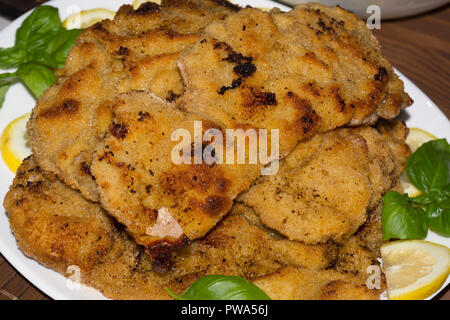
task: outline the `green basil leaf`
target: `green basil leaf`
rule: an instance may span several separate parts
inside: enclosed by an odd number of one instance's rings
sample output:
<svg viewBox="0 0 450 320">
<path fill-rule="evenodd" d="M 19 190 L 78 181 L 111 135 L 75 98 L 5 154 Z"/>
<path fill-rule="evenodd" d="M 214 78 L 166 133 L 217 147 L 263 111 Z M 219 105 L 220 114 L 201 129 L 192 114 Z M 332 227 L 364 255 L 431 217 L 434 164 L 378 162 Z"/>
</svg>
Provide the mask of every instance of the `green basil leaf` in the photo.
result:
<svg viewBox="0 0 450 320">
<path fill-rule="evenodd" d="M 11 84 L 17 81 L 17 77 L 15 73 L 3 73 L 5 74 L 0 74 L 0 108 L 1 108 L 4 102 L 6 93 L 9 88 Z"/>
<path fill-rule="evenodd" d="M 57 31 L 53 32 L 50 32 L 42 36 L 31 41 L 27 44 L 25 48 L 27 52 L 46 52 L 48 46 L 51 41 L 55 36 L 57 33 Z M 25 62 L 32 62 L 29 60 Z"/>
<path fill-rule="evenodd" d="M 53 69 L 58 67 L 58 64 L 54 57 L 42 51 L 37 52 L 31 51 L 32 52 L 28 52 L 27 59 L 26 57 L 27 63 L 36 64 L 37 64 L 48 67 L 49 68 L 53 68 Z"/>
<path fill-rule="evenodd" d="M 18 66 L 25 61 L 25 58 L 26 54 L 25 50 L 14 47 L 10 47 L 12 48 L 0 48 L 0 68 L 4 69 L 16 67 Z"/>
<path fill-rule="evenodd" d="M 37 98 L 48 88 L 56 81 L 56 77 L 54 73 L 49 69 L 43 66 L 34 64 L 25 64 L 20 66 L 16 73 L 33 94 Z"/>
<path fill-rule="evenodd" d="M 410 198 L 410 201 L 416 204 L 423 205 L 427 205 L 432 203 L 436 201 L 435 200 L 431 195 L 425 193 L 413 198 Z"/>
<path fill-rule="evenodd" d="M 0 74 L 0 86 L 10 85 L 12 83 L 17 79 L 17 77 L 15 73 L 3 73 L 5 74 Z"/>
<path fill-rule="evenodd" d="M 53 69 L 63 67 L 67 56 L 81 30 L 67 30 L 63 28 L 58 13 L 58 9 L 50 6 L 40 6 L 33 11 L 24 21 L 16 33 L 16 39 L 15 46 L 10 48 L 0 48 L 0 68 L 7 68 L 18 67 L 15 74 L 0 75 L 0 108 L 4 101 L 6 93 L 11 83 L 19 78 L 33 94 L 37 98 L 50 86 L 56 81 L 56 76 L 49 68 Z"/>
<path fill-rule="evenodd" d="M 5 86 L 0 86 L 0 109 L 1 109 L 3 104 L 5 100 L 5 97 L 6 93 L 8 90 L 10 86 L 11 85 L 3 85 Z"/>
<path fill-rule="evenodd" d="M 424 192 L 428 193 L 432 191 L 436 191 L 441 190 L 450 183 L 450 177 L 449 173 L 450 169 L 450 147 L 448 143 L 445 139 L 440 139 L 428 142 L 419 147 L 409 158 L 407 162 L 407 173 L 410 180 L 417 188 Z"/>
<path fill-rule="evenodd" d="M 422 208 L 413 206 L 404 195 L 394 191 L 389 191 L 383 198 L 382 220 L 383 240 L 394 239 L 423 239 L 427 235 L 428 227 L 425 218 L 424 210 Z"/>
<path fill-rule="evenodd" d="M 16 33 L 16 39 L 15 46 L 19 48 L 30 49 L 35 49 L 35 50 L 44 48 L 46 43 L 62 28 L 61 22 L 58 13 L 58 9 L 50 6 L 39 6 L 26 18 Z"/>
<path fill-rule="evenodd" d="M 56 63 L 56 68 L 63 68 L 69 51 L 73 47 L 78 36 L 82 31 L 82 29 L 75 29 L 67 30 L 63 28 L 56 34 L 48 44 L 46 51 L 54 60 Z"/>
<path fill-rule="evenodd" d="M 442 193 L 443 191 L 446 195 L 450 196 L 450 184 L 448 184 L 442 189 Z"/>
<path fill-rule="evenodd" d="M 181 295 L 177 295 L 173 293 L 167 288 L 165 289 L 169 295 L 178 300 L 270 300 L 266 293 L 252 283 L 240 277 L 234 276 L 210 275 L 201 278 L 194 283 Z"/>
<path fill-rule="evenodd" d="M 437 203 L 434 203 L 426 207 L 426 216 L 429 227 L 433 230 L 447 237 L 450 237 L 450 199 L 448 199 Z"/>
<path fill-rule="evenodd" d="M 435 191 L 430 192 L 429 195 L 437 202 L 445 201 L 445 200 L 449 199 L 450 195 L 444 188 L 443 190 Z"/>
</svg>

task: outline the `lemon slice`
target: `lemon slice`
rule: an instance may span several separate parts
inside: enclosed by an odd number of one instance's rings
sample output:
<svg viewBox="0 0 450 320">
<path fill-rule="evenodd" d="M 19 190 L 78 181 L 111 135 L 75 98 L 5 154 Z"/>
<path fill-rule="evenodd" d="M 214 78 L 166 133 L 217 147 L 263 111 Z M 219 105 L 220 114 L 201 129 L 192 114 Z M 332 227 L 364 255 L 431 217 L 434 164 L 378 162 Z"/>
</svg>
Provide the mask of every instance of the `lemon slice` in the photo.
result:
<svg viewBox="0 0 450 320">
<path fill-rule="evenodd" d="M 91 26 L 96 23 L 105 19 L 113 19 L 115 15 L 115 12 L 104 8 L 94 8 L 96 9 L 84 10 L 73 14 L 63 21 L 62 25 L 67 29 L 84 28 Z"/>
<path fill-rule="evenodd" d="M 422 194 L 422 191 L 421 191 L 414 186 L 410 181 L 406 172 L 405 170 L 400 176 L 399 180 L 401 185 L 403 189 L 403 192 L 408 194 L 409 197 L 413 198 L 418 196 Z"/>
<path fill-rule="evenodd" d="M 396 241 L 385 244 L 381 247 L 381 252 L 383 269 L 386 277 L 389 298 L 395 300 L 415 300 L 424 299 L 436 292 L 441 287 L 448 277 L 450 270 L 450 251 L 447 247 L 421 240 L 408 240 L 404 241 Z"/>
<path fill-rule="evenodd" d="M 133 2 L 133 6 L 134 10 L 138 9 L 139 8 L 141 4 L 148 2 L 152 2 L 157 4 L 159 5 L 161 4 L 161 0 L 151 0 L 153 1 L 145 0 L 136 0 Z"/>
<path fill-rule="evenodd" d="M 26 124 L 30 116 L 30 113 L 28 113 L 12 121 L 4 130 L 0 139 L 0 144 L 1 152 L 3 159 L 11 171 L 16 172 L 17 168 L 21 165 L 22 161 L 32 153 L 29 146 L 26 128 Z"/>
<path fill-rule="evenodd" d="M 412 151 L 413 152 L 414 152 L 423 144 L 429 141 L 438 139 L 437 137 L 430 133 L 422 129 L 416 128 L 409 128 L 409 133 L 406 139 L 406 143 L 408 144 Z"/>
<path fill-rule="evenodd" d="M 437 137 L 430 133 L 422 129 L 416 128 L 410 128 L 409 133 L 407 137 L 406 142 L 414 153 L 422 144 L 423 144 L 429 141 L 437 139 Z M 404 173 L 400 177 L 400 183 L 403 188 L 404 192 L 408 194 L 410 197 L 414 197 L 419 196 L 422 192 L 418 189 L 410 182 L 406 172 L 402 172 Z"/>
</svg>

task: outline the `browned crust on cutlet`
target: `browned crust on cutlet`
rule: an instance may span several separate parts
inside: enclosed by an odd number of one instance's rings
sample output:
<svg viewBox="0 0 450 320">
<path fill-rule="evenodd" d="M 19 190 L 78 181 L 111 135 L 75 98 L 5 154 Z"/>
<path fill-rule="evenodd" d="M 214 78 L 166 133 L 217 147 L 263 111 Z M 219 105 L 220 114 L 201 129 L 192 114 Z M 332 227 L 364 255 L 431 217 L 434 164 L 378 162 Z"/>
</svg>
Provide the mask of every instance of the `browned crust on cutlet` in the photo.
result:
<svg viewBox="0 0 450 320">
<path fill-rule="evenodd" d="M 196 280 L 205 275 L 215 274 L 236 275 L 259 283 L 265 278 L 289 268 L 293 270 L 309 270 L 307 274 L 314 274 L 321 279 L 314 284 L 315 293 L 335 287 L 334 281 L 341 280 L 343 285 L 354 286 L 360 285 L 364 278 L 363 269 L 371 260 L 366 257 L 368 253 L 359 253 L 344 244 L 341 248 L 330 245 L 310 246 L 287 240 L 262 226 L 254 212 L 247 207 L 237 203 L 228 217 L 223 220 L 204 238 L 189 245 L 184 250 L 172 252 L 172 268 L 163 274 L 154 271 L 154 260 L 120 228 L 112 227 L 100 206 L 85 199 L 76 191 L 65 185 L 54 177 L 46 175 L 34 164 L 32 159 L 27 159 L 19 170 L 17 177 L 6 198 L 5 203 L 14 233 L 23 252 L 34 259 L 66 276 L 67 266 L 80 266 L 81 282 L 100 290 L 106 297 L 118 299 L 170 299 L 164 290 L 165 286 L 177 293 L 181 293 Z M 347 252 L 360 258 L 360 275 L 355 275 L 355 264 L 351 272 L 344 272 L 347 262 L 338 260 Z M 308 283 L 284 277 L 276 282 L 283 287 L 296 286 L 300 292 L 308 292 L 311 287 Z M 293 294 L 280 295 L 267 290 L 273 298 L 293 299 L 300 297 Z M 77 220 L 61 225 L 59 221 L 72 215 Z M 40 230 L 39 225 L 45 227 L 54 226 L 48 233 L 35 231 Z M 350 291 L 349 298 L 362 298 L 363 296 Z M 58 205 L 62 202 L 70 202 L 62 211 Z M 311 295 L 299 298 L 318 298 Z M 40 204 L 31 209 L 30 204 Z M 379 293 L 373 290 L 372 296 Z M 71 241 L 76 236 L 76 242 Z"/>
<path fill-rule="evenodd" d="M 18 242 L 19 246 L 26 255 L 64 275 L 70 265 L 78 266 L 82 272 L 89 272 L 99 260 L 107 254 L 111 247 L 114 227 L 112 221 L 97 204 L 92 203 L 82 197 L 80 193 L 71 189 L 51 175 L 44 175 L 41 170 L 34 162 L 32 158 L 27 158 L 19 169 L 12 185 L 4 200 L 4 206 L 8 214 L 11 228 Z"/>
<path fill-rule="evenodd" d="M 200 30 L 214 19 L 223 18 L 234 11 L 236 7 L 222 3 L 217 3 L 211 0 L 175 1 L 163 1 L 161 6 L 150 2 L 142 4 L 136 11 L 131 5 L 124 5 L 117 12 L 114 20 L 104 20 L 83 31 L 69 54 L 66 65 L 55 85 L 40 98 L 28 124 L 31 147 L 35 155 L 35 159 L 42 168 L 57 175 L 70 186 L 81 191 L 89 200 L 98 201 L 99 197 L 94 178 L 87 170 L 74 170 L 75 167 L 90 167 L 95 146 L 103 137 L 110 126 L 111 116 L 109 109 L 111 103 L 117 94 L 134 90 L 149 90 L 169 102 L 175 103 L 183 93 L 184 85 L 178 70 L 177 63 L 179 52 L 197 40 Z"/>
<path fill-rule="evenodd" d="M 136 175 L 135 169 L 148 160 L 134 161 L 134 155 L 117 156 L 126 147 L 133 130 L 131 125 L 116 118 L 118 94 L 152 93 L 167 103 L 175 112 L 179 109 L 218 124 L 222 127 L 281 129 L 281 158 L 290 153 L 299 142 L 340 126 L 373 123 L 380 117 L 391 118 L 411 102 L 389 63 L 381 56 L 378 43 L 358 18 L 342 10 L 312 5 L 300 6 L 286 14 L 276 10 L 266 13 L 249 8 L 241 10 L 222 1 L 182 1 L 165 1 L 162 5 L 144 4 L 136 11 L 129 5 L 121 7 L 113 21 L 105 20 L 84 31 L 69 55 L 65 69 L 55 85 L 40 98 L 28 125 L 35 161 L 45 170 L 54 174 L 92 201 L 101 201 L 107 211 L 127 226 L 127 231 L 151 250 L 153 244 L 164 247 L 153 256 L 160 266 L 169 264 L 165 247 L 171 247 L 170 251 L 191 240 L 204 236 L 230 209 L 237 194 L 247 189 L 260 168 L 256 166 L 238 175 L 237 171 L 212 168 L 205 176 L 218 185 L 209 185 L 201 189 L 198 183 L 179 179 L 180 173 L 172 168 L 158 172 L 156 184 L 143 181 L 154 174 Z M 147 236 L 147 228 L 153 226 L 157 218 L 155 211 L 167 204 L 177 212 L 186 231 L 179 240 Z M 137 122 L 151 121 L 151 113 L 141 110 L 135 116 Z M 138 203 L 129 211 L 122 206 L 129 197 Z M 194 167 L 181 169 L 189 176 L 203 168 Z M 113 184 L 102 169 L 120 176 Z M 151 195 L 159 192 L 161 201 L 152 202 Z M 118 183 L 123 187 L 118 198 L 116 194 Z M 95 167 L 100 161 L 110 167 Z M 110 150 L 105 150 L 111 141 L 115 143 Z M 104 145 L 104 136 L 111 140 Z M 362 141 L 357 148 L 365 148 Z M 357 226 L 363 219 L 358 217 Z"/>
<path fill-rule="evenodd" d="M 211 23 L 193 47 L 186 49 L 180 56 L 180 69 L 187 87 L 182 104 L 186 110 L 205 114 L 230 127 L 280 128 L 280 147 L 284 156 L 299 142 L 321 132 L 345 125 L 373 124 L 379 117 L 394 118 L 402 108 L 411 104 L 412 100 L 403 90 L 403 84 L 395 74 L 391 66 L 381 54 L 379 43 L 359 18 L 339 8 L 332 8 L 311 4 L 297 6 L 294 10 L 286 13 L 274 10 L 269 13 L 250 8 L 243 9 L 221 21 Z M 306 106 L 310 118 L 304 120 Z M 283 121 L 279 120 L 280 114 L 284 114 Z"/>
<path fill-rule="evenodd" d="M 308 141 L 299 144 L 280 164 L 279 174 L 261 177 L 253 183 L 249 190 L 241 195 L 239 199 L 255 209 L 263 223 L 283 234 L 290 239 L 307 243 L 323 243 L 329 241 L 339 243 L 344 241 L 366 223 L 367 229 L 358 233 L 367 239 L 374 251 L 378 249 L 381 238 L 376 230 L 381 229 L 380 220 L 375 217 L 379 214 L 381 198 L 388 190 L 395 188 L 400 174 L 404 170 L 406 160 L 410 153 L 409 149 L 405 142 L 405 125 L 395 121 L 386 121 L 375 128 L 367 126 L 335 129 L 326 133 L 317 135 Z M 371 230 L 377 233 L 376 239 L 371 239 L 365 234 Z"/>
<path fill-rule="evenodd" d="M 211 128 L 222 129 L 219 125 L 193 114 L 184 112 L 162 101 L 150 93 L 137 91 L 121 95 L 111 107 L 115 114 L 112 125 L 105 138 L 104 142 L 98 146 L 90 170 L 99 188 L 102 206 L 121 223 L 125 225 L 126 229 L 138 243 L 147 247 L 155 261 L 158 270 L 163 270 L 163 265 L 169 266 L 171 251 L 191 241 L 202 237 L 222 219 L 232 206 L 234 198 L 243 191 L 259 176 L 261 166 L 238 164 L 194 164 L 194 153 L 189 158 L 190 163 L 175 164 L 168 158 L 179 142 L 172 140 L 171 133 L 180 128 L 188 130 L 190 137 L 194 136 L 194 121 L 202 121 L 202 133 Z M 156 235 L 151 232 L 157 223 L 161 208 L 165 208 L 181 227 L 182 234 L 175 236 Z M 217 147 L 223 148 L 224 144 Z"/>
</svg>

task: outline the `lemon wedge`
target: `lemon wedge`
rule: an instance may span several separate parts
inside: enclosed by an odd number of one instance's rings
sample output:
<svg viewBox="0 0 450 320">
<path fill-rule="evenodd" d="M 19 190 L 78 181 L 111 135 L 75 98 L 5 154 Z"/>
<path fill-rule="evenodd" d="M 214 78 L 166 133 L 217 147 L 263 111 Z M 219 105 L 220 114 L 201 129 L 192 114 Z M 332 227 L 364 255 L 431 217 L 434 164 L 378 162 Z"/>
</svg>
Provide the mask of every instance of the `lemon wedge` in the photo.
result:
<svg viewBox="0 0 450 320">
<path fill-rule="evenodd" d="M 91 26 L 96 23 L 105 19 L 113 19 L 115 15 L 115 12 L 104 8 L 94 8 L 96 9 L 85 10 L 75 13 L 70 16 L 62 22 L 63 27 L 67 29 L 84 28 Z"/>
<path fill-rule="evenodd" d="M 450 271 L 450 250 L 445 246 L 421 240 L 406 240 L 404 241 L 395 241 L 384 244 L 381 248 L 382 264 L 386 278 L 388 295 L 391 300 L 419 300 L 424 299 L 436 292 L 445 283 Z"/>
<path fill-rule="evenodd" d="M 423 144 L 429 141 L 437 139 L 437 137 L 430 133 L 422 129 L 416 128 L 410 128 L 409 133 L 407 137 L 406 142 L 413 152 L 414 152 Z M 418 189 L 410 182 L 406 172 L 402 172 L 404 173 L 400 176 L 400 182 L 403 189 L 405 194 L 406 193 L 411 197 L 415 197 L 419 196 L 422 192 Z"/>
<path fill-rule="evenodd" d="M 145 0 L 135 0 L 133 3 L 133 7 L 135 10 L 139 8 L 141 4 L 148 2 L 152 2 L 157 4 L 159 5 L 161 4 L 161 0 L 151 0 L 153 1 Z"/>
<path fill-rule="evenodd" d="M 30 113 L 28 113 L 12 121 L 4 130 L 0 139 L 0 146 L 1 152 L 3 159 L 8 167 L 11 171 L 16 172 L 17 168 L 21 165 L 22 161 L 32 153 L 29 146 L 26 128 L 26 124 L 30 116 Z"/>
</svg>

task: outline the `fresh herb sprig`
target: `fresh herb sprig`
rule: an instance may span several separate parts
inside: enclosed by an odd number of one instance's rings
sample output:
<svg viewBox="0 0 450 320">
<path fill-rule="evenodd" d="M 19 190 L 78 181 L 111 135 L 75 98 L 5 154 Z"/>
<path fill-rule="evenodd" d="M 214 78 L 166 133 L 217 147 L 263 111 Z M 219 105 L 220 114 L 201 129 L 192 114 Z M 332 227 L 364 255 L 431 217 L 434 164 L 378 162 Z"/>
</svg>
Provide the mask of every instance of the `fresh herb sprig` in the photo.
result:
<svg viewBox="0 0 450 320">
<path fill-rule="evenodd" d="M 176 300 L 270 300 L 267 294 L 254 284 L 242 278 L 235 276 L 209 275 L 199 279 L 194 283 L 181 295 L 176 295 L 167 288 L 165 288 L 166 292 Z"/>
<path fill-rule="evenodd" d="M 75 40 L 82 30 L 78 29 L 67 30 L 62 26 L 57 8 L 49 6 L 40 6 L 33 11 L 24 21 L 21 26 L 16 32 L 15 45 L 9 48 L 0 48 L 0 68 L 4 69 L 17 68 L 16 72 L 0 74 L 0 109 L 4 101 L 7 90 L 13 83 L 21 81 L 31 92 L 36 99 L 49 87 L 57 80 L 53 70 L 64 67 L 65 60 L 69 51 L 75 43 Z"/>
<path fill-rule="evenodd" d="M 394 239 L 422 239 L 426 237 L 429 228 L 444 236 L 450 236 L 450 147 L 446 139 L 439 139 L 425 143 L 414 152 L 407 161 L 407 174 L 411 182 L 424 193 L 411 199 L 407 194 L 402 194 L 392 191 L 388 192 L 383 198 L 382 222 L 383 240 Z"/>
</svg>

